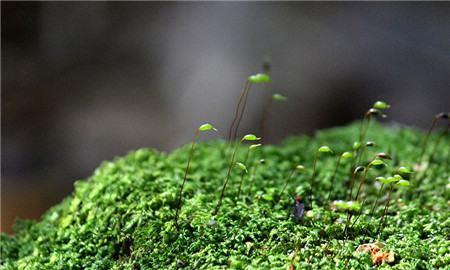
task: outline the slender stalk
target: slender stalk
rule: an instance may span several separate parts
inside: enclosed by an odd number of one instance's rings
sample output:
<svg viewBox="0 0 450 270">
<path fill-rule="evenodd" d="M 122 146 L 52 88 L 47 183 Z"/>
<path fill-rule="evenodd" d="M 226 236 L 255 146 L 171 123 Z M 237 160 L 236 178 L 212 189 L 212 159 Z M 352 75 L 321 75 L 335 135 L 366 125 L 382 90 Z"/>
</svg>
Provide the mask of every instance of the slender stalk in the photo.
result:
<svg viewBox="0 0 450 270">
<path fill-rule="evenodd" d="M 270 95 L 269 95 L 265 105 L 264 107 L 263 114 L 261 119 L 260 128 L 260 133 L 259 133 L 264 140 L 267 136 L 266 132 L 267 132 L 266 128 L 270 113 L 270 110 L 272 106 L 273 102 L 273 97 Z"/>
<path fill-rule="evenodd" d="M 435 127 L 438 120 L 443 119 L 448 119 L 449 122 L 450 120 L 450 113 L 439 113 L 434 116 L 432 123 L 429 129 L 428 130 L 424 140 L 422 144 L 422 147 L 418 162 L 419 162 L 420 167 L 423 164 L 427 146 L 428 145 L 428 141 L 431 134 L 431 133 Z M 422 171 L 422 173 L 417 173 L 412 176 L 412 181 L 417 181 L 416 185 L 420 187 L 421 181 L 420 177 L 418 180 L 419 175 L 423 176 L 422 175 L 426 172 Z M 408 199 L 411 199 L 413 195 L 411 190 L 410 190 L 407 195 Z M 430 157 L 428 161 L 431 162 L 434 152 Z M 434 150 L 438 149 L 436 144 Z M 447 169 L 448 167 L 448 157 L 447 159 Z M 439 137 L 437 144 L 439 144 L 438 143 L 440 139 Z M 421 192 L 419 190 L 419 196 Z M 448 127 L 447 125 L 447 129 L 448 131 Z M 450 121 L 449 124 L 450 126 Z"/>
<path fill-rule="evenodd" d="M 314 183 L 316 170 L 316 166 L 319 153 L 318 151 L 317 151 L 315 156 L 313 166 L 313 170 L 312 175 L 310 181 L 310 187 L 309 202 L 311 205 L 312 207 L 312 195 L 314 188 Z"/>
<path fill-rule="evenodd" d="M 366 199 L 365 198 L 361 204 L 360 209 L 356 218 L 352 223 L 350 223 L 353 216 L 353 213 L 349 212 L 347 214 L 347 219 L 346 224 L 344 229 L 344 233 L 345 233 L 347 239 L 347 233 L 348 229 L 352 228 L 353 226 L 361 216 L 363 211 L 363 208 L 365 204 Z"/>
<path fill-rule="evenodd" d="M 246 81 L 243 90 L 241 93 L 238 103 L 236 108 L 234 117 L 230 126 L 228 134 L 228 140 L 231 140 L 232 132 L 233 132 L 233 128 L 235 124 L 237 119 L 238 119 L 240 107 L 248 88 L 249 88 L 250 83 L 247 79 Z"/>
<path fill-rule="evenodd" d="M 276 199 L 276 200 L 273 206 L 274 207 L 278 204 L 281 199 L 282 196 L 291 180 L 297 169 L 297 167 L 294 167 L 290 173 L 280 193 Z"/>
<path fill-rule="evenodd" d="M 449 131 L 450 125 L 450 123 L 449 123 L 446 128 L 444 132 L 440 135 L 436 141 L 428 161 L 429 164 L 433 161 L 434 157 L 434 155 L 437 151 L 439 145 L 442 138 L 447 136 Z"/>
<path fill-rule="evenodd" d="M 349 197 L 348 198 L 349 202 L 351 200 L 353 195 L 352 194 L 355 181 L 357 173 L 356 168 L 355 168 L 352 173 L 350 185 Z"/>
<path fill-rule="evenodd" d="M 359 148 L 353 151 L 352 164 L 351 162 L 350 171 L 351 177 L 350 186 L 350 190 L 352 191 L 354 183 L 354 179 L 355 175 L 354 176 L 354 171 L 356 167 L 360 162 L 360 159 L 361 149 L 363 146 L 363 141 L 364 141 L 367 130 L 365 127 L 365 123 L 369 121 L 370 119 L 370 113 L 366 112 L 362 121 L 361 121 L 359 133 L 359 139 L 358 143 L 360 144 Z M 350 193 L 349 200 L 351 200 L 351 191 Z"/>
<path fill-rule="evenodd" d="M 251 169 L 253 169 L 250 176 L 249 183 L 250 181 L 249 194 L 248 193 L 249 197 L 252 193 L 253 186 L 255 181 L 256 175 L 257 170 L 260 164 L 263 164 L 263 160 L 260 160 L 262 161 L 257 162 L 253 168 Z"/>
<path fill-rule="evenodd" d="M 272 95 L 270 94 L 269 93 L 266 103 L 264 107 L 263 114 L 261 119 L 259 133 L 264 141 L 261 142 L 265 141 L 267 135 L 266 132 L 267 132 L 266 127 L 267 122 L 268 122 L 270 110 L 273 100 Z M 264 73 L 266 74 L 270 74 L 271 66 L 271 65 L 270 61 L 266 60 L 265 60 L 262 68 Z M 271 93 L 270 88 L 267 84 L 264 86 L 268 88 L 266 92 Z"/>
<path fill-rule="evenodd" d="M 365 135 L 365 123 L 368 119 L 369 115 L 366 113 L 365 113 L 364 117 L 360 125 L 359 138 L 359 142 L 362 143 L 364 139 Z"/>
<path fill-rule="evenodd" d="M 360 131 L 360 140 L 361 146 L 357 151 L 357 156 L 356 160 L 357 160 L 356 164 L 360 164 L 362 156 L 363 156 L 366 149 L 364 142 L 367 132 L 368 129 L 370 125 L 371 115 L 368 110 L 365 115 L 364 117 L 366 124 L 363 128 L 363 126 L 360 127 L 364 130 Z"/>
<path fill-rule="evenodd" d="M 367 112 L 361 122 L 359 130 L 359 134 L 358 143 L 360 143 L 360 147 L 357 149 L 353 151 L 353 156 L 351 165 L 350 170 L 351 175 L 353 172 L 360 160 L 359 159 L 359 154 L 363 144 L 363 139 L 364 141 L 366 131 L 365 130 L 365 121 L 366 123 L 368 116 Z"/>
<path fill-rule="evenodd" d="M 199 134 L 199 131 L 198 128 L 193 139 L 190 150 L 187 164 L 184 175 L 183 181 L 180 188 L 177 205 L 175 219 L 175 224 L 178 230 L 178 226 L 179 212 L 181 208 L 182 204 L 182 194 L 184 187 L 189 171 L 190 163 L 193 156 L 194 151 L 195 147 L 195 144 L 198 138 Z"/>
<path fill-rule="evenodd" d="M 234 166 L 234 162 L 237 150 L 241 142 L 240 140 L 238 143 L 237 141 L 235 148 L 234 148 L 230 163 L 225 180 L 222 188 L 220 197 L 218 202 L 212 213 L 213 216 L 217 215 L 220 208 L 225 194 L 225 190 L 229 181 L 232 169 Z"/>
<path fill-rule="evenodd" d="M 433 119 L 432 123 L 429 129 L 428 130 L 424 140 L 422 144 L 422 146 L 419 158 L 419 163 L 422 163 L 423 161 L 426 149 L 430 135 L 436 124 L 439 119 L 435 116 Z"/>
<path fill-rule="evenodd" d="M 422 144 L 422 146 L 420 154 L 419 162 L 422 163 L 425 155 L 426 149 L 427 144 L 432 131 L 435 127 L 437 123 L 440 119 L 447 119 L 449 122 L 450 125 L 450 113 L 439 113 L 435 115 L 432 121 L 432 123 L 429 129 L 428 130 L 424 140 Z"/>
<path fill-rule="evenodd" d="M 360 183 L 357 193 L 355 197 L 355 201 L 357 201 L 359 197 L 359 194 L 363 184 L 364 184 L 369 168 L 370 165 L 369 165 L 365 167 L 364 171 L 364 175 Z M 347 234 L 347 231 L 350 225 L 350 224 L 353 214 L 349 212 L 347 214 L 347 220 L 346 225 L 344 229 L 345 234 Z M 357 174 L 357 170 L 355 169 L 353 174 L 352 177 L 352 181 L 354 184 L 355 177 L 356 179 L 355 175 Z M 350 191 L 349 201 L 350 199 L 351 201 L 352 197 L 353 183 Z"/>
<path fill-rule="evenodd" d="M 239 199 L 241 192 L 241 190 L 243 182 L 244 177 L 246 173 L 245 171 L 242 171 L 241 174 L 239 187 L 237 197 L 237 199 Z M 248 159 L 250 155 L 250 150 L 252 149 L 248 148 L 244 161 L 244 164 L 247 164 Z"/>
<path fill-rule="evenodd" d="M 247 87 L 245 90 L 245 93 L 243 101 L 243 106 L 242 106 L 240 114 L 237 120 L 235 129 L 232 136 L 232 140 L 235 140 L 237 136 L 238 130 L 242 119 L 246 108 L 247 101 L 251 86 L 251 84 L 252 83 L 248 82 Z"/>
<path fill-rule="evenodd" d="M 375 158 L 365 167 L 364 174 L 360 182 L 354 201 L 358 201 L 360 193 L 366 181 L 368 173 L 372 165 L 372 162 L 377 158 Z M 350 224 L 352 216 L 354 215 L 350 214 L 348 216 L 346 227 Z M 365 203 L 365 200 L 364 200 L 361 205 L 361 212 L 363 208 Z M 383 153 L 381 153 L 379 154 L 376 155 L 378 156 L 382 154 L 386 155 Z M 352 227 L 353 225 L 356 221 L 352 223 Z M 359 216 L 358 217 L 359 219 Z"/>
<path fill-rule="evenodd" d="M 356 156 L 357 150 L 353 149 L 352 154 L 352 156 L 350 168 L 349 174 L 350 172 L 350 181 L 347 181 L 347 186 L 350 191 L 353 187 L 354 175 L 354 171 L 356 167 L 357 163 L 356 162 Z"/>
<path fill-rule="evenodd" d="M 446 165 L 446 171 L 449 172 L 450 172 L 450 143 L 449 145 L 447 154 Z"/>
<path fill-rule="evenodd" d="M 327 202 L 329 202 L 332 190 L 333 189 L 336 176 L 338 169 L 339 166 L 342 158 L 342 155 L 339 155 L 334 171 L 331 181 L 331 188 L 328 193 L 327 198 Z"/>
<path fill-rule="evenodd" d="M 351 229 L 361 216 L 363 211 L 363 208 L 365 204 L 366 199 L 364 199 L 361 205 L 360 211 L 359 211 L 357 216 L 350 226 Z"/>
<path fill-rule="evenodd" d="M 366 120 L 366 117 L 364 117 L 360 124 L 358 141 L 356 142 L 360 143 L 360 147 L 358 149 L 353 149 L 352 155 L 353 154 L 352 160 L 350 168 L 350 174 L 353 174 L 354 170 L 356 167 L 358 163 L 357 162 L 359 150 L 362 146 L 363 132 L 363 127 Z"/>
<path fill-rule="evenodd" d="M 366 165 L 365 171 L 360 183 L 354 200 L 357 201 L 358 201 L 359 195 L 362 188 L 365 183 L 369 169 L 370 169 L 370 165 L 368 165 L 367 167 Z"/>
<path fill-rule="evenodd" d="M 343 232 L 345 235 L 345 239 L 347 239 L 347 234 L 350 224 L 352 216 L 353 216 L 351 212 L 347 212 L 347 217 L 346 224 L 344 228 Z"/>
<path fill-rule="evenodd" d="M 382 238 L 381 237 L 382 231 L 382 226 L 384 225 L 387 212 L 390 204 L 391 196 L 393 188 L 393 184 L 391 184 L 388 195 L 388 198 L 384 208 L 384 210 L 380 219 L 380 221 L 377 233 L 379 234 L 378 239 Z"/>
<path fill-rule="evenodd" d="M 371 217 L 372 216 L 374 212 L 378 202 L 378 200 L 381 195 L 381 193 L 384 187 L 384 185 L 383 183 L 380 187 L 380 189 L 379 189 L 377 197 L 374 203 L 370 212 Z"/>
</svg>

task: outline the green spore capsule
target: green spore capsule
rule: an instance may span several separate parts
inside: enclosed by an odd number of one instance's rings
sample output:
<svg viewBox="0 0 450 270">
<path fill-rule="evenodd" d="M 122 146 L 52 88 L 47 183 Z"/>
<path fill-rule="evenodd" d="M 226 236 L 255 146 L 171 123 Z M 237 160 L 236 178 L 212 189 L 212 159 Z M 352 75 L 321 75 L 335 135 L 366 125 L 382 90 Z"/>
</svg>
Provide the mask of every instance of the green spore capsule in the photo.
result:
<svg viewBox="0 0 450 270">
<path fill-rule="evenodd" d="M 277 101 L 286 101 L 287 99 L 287 97 L 277 93 L 276 93 L 272 95 L 272 98 Z"/>
<path fill-rule="evenodd" d="M 270 83 L 272 81 L 270 76 L 268 74 L 262 73 L 257 73 L 259 74 L 252 75 L 248 77 L 248 81 L 254 84 Z"/>
<path fill-rule="evenodd" d="M 386 109 L 390 108 L 390 105 L 383 101 L 376 101 L 373 106 L 374 109 Z"/>
</svg>

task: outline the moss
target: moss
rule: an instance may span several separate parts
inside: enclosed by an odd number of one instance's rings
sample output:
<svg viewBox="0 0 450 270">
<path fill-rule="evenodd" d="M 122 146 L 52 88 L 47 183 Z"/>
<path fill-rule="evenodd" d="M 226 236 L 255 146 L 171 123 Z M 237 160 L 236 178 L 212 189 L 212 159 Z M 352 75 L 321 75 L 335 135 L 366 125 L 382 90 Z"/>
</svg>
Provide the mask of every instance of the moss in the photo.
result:
<svg viewBox="0 0 450 270">
<path fill-rule="evenodd" d="M 15 225 L 15 236 L 1 235 L 1 254 L 0 269 L 163 269 L 180 267 L 206 269 L 220 269 L 224 267 L 239 269 L 287 269 L 296 249 L 295 265 L 297 269 L 334 269 L 338 268 L 369 269 L 373 267 L 369 255 L 354 252 L 358 245 L 374 241 L 381 208 L 371 217 L 365 211 L 349 233 L 349 238 L 344 241 L 343 229 L 345 214 L 328 210 L 327 193 L 333 187 L 333 199 L 345 199 L 349 165 L 344 165 L 338 170 L 335 185 L 330 184 L 337 156 L 324 155 L 317 164 L 315 198 L 315 207 L 299 224 L 290 217 L 294 201 L 287 193 L 273 209 L 272 202 L 280 191 L 289 172 L 299 163 L 311 168 L 315 152 L 320 145 L 327 144 L 337 152 L 347 151 L 358 134 L 358 124 L 348 126 L 318 132 L 314 138 L 304 136 L 288 138 L 280 146 L 266 145 L 255 151 L 254 160 L 265 159 L 267 163 L 257 170 L 253 193 L 249 191 L 248 178 L 244 182 L 241 200 L 235 200 L 241 173 L 234 171 L 221 210 L 215 220 L 211 222 L 211 212 L 217 202 L 228 164 L 224 157 L 226 142 L 214 141 L 199 144 L 194 156 L 185 190 L 178 231 L 174 225 L 174 219 L 178 188 L 181 183 L 189 149 L 188 145 L 169 154 L 147 149 L 136 150 L 123 157 L 102 164 L 89 179 L 77 181 L 72 195 L 50 210 L 38 222 L 20 221 Z M 449 206 L 449 174 L 445 165 L 449 140 L 447 140 L 435 155 L 435 162 L 430 165 L 419 187 L 412 185 L 415 196 L 408 200 L 405 191 L 396 191 L 387 219 L 386 227 L 382 236 L 386 248 L 395 252 L 396 261 L 392 264 L 382 264 L 379 269 L 435 269 L 448 267 L 450 263 L 449 246 L 450 223 Z M 412 167 L 419 157 L 419 146 L 424 134 L 419 131 L 399 126 L 385 127 L 374 123 L 368 133 L 368 139 L 377 142 L 377 147 L 370 151 L 389 152 L 393 157 L 390 167 L 378 169 L 371 173 L 363 194 L 368 202 L 374 201 L 378 189 L 373 182 L 374 176 L 391 174 L 394 168 L 403 165 Z M 299 174 L 293 178 L 288 187 L 290 193 L 302 194 L 305 199 L 309 193 L 309 174 Z M 243 145 L 238 160 L 244 160 L 245 149 Z M 248 164 L 249 170 L 255 164 Z"/>
</svg>

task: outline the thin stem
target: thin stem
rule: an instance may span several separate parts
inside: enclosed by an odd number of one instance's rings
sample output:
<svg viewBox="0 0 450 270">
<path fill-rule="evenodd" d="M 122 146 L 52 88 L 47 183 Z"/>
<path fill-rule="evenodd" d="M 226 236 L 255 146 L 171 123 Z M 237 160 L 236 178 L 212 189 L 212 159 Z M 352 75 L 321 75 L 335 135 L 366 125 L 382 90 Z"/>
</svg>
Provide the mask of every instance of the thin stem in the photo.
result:
<svg viewBox="0 0 450 270">
<path fill-rule="evenodd" d="M 257 169 L 258 169 L 260 162 L 257 162 L 253 168 L 249 181 L 250 182 L 249 193 L 248 195 L 250 196 L 252 193 L 253 186 L 255 181 Z"/>
<path fill-rule="evenodd" d="M 273 102 L 273 97 L 270 95 L 268 98 L 264 107 L 263 114 L 261 119 L 260 128 L 260 133 L 262 138 L 265 139 L 267 136 L 266 132 L 267 132 L 266 128 L 268 121 L 270 113 L 270 110 L 272 106 Z"/>
<path fill-rule="evenodd" d="M 364 138 L 365 133 L 364 129 L 364 125 L 368 117 L 368 115 L 369 114 L 365 113 L 363 120 L 361 123 L 360 127 L 359 138 L 359 142 L 362 143 Z"/>
<path fill-rule="evenodd" d="M 365 138 L 366 129 L 365 128 L 366 123 L 368 120 L 369 115 L 366 112 L 362 121 L 361 121 L 359 134 L 359 138 L 358 142 L 361 144 L 359 148 L 356 150 L 356 154 L 354 160 L 355 164 L 354 162 L 353 166 L 357 166 L 355 165 L 359 164 L 359 156 L 363 142 Z"/>
<path fill-rule="evenodd" d="M 446 165 L 446 170 L 449 174 L 450 170 L 450 143 L 447 145 L 449 145 L 447 154 Z"/>
<path fill-rule="evenodd" d="M 339 166 L 341 161 L 342 155 L 342 154 L 338 157 L 337 161 L 333 175 L 331 181 L 331 188 L 328 193 L 327 197 L 327 201 L 328 203 L 331 195 L 332 189 L 333 189 L 336 176 L 338 169 Z"/>
<path fill-rule="evenodd" d="M 353 216 L 351 212 L 347 212 L 347 217 L 346 224 L 343 231 L 345 235 L 345 238 L 347 238 L 347 232 L 349 228 L 352 216 Z"/>
<path fill-rule="evenodd" d="M 434 155 L 437 151 L 439 145 L 442 138 L 442 137 L 446 137 L 448 134 L 450 126 L 450 123 L 449 123 L 446 128 L 444 132 L 439 136 L 435 143 L 433 150 L 430 155 L 428 163 L 430 164 L 433 160 L 434 159 Z"/>
<path fill-rule="evenodd" d="M 359 196 L 359 194 L 363 184 L 364 184 L 368 171 L 369 167 L 368 165 L 365 169 L 364 175 L 360 183 L 357 193 L 355 197 L 355 201 L 357 201 Z M 350 225 L 350 224 L 353 214 L 349 212 L 347 214 L 347 220 L 346 225 L 344 229 L 345 234 L 347 234 L 347 231 Z M 350 201 L 352 198 L 352 193 L 353 185 L 355 178 L 356 172 L 356 168 L 352 176 L 352 186 L 350 190 L 350 194 L 349 199 Z"/>
<path fill-rule="evenodd" d="M 310 181 L 310 187 L 309 202 L 311 205 L 312 207 L 312 194 L 314 187 L 315 174 L 316 170 L 316 165 L 319 153 L 319 151 L 317 151 L 315 157 L 313 165 L 313 170 L 312 175 Z"/>
<path fill-rule="evenodd" d="M 367 133 L 368 128 L 369 129 L 371 117 L 371 114 L 366 113 L 365 117 L 366 121 L 366 124 L 361 137 L 360 138 L 361 147 L 358 149 L 357 156 L 357 163 L 355 164 L 360 164 L 362 158 L 364 154 L 366 149 L 364 141 Z"/>
<path fill-rule="evenodd" d="M 357 174 L 356 169 L 357 168 L 355 168 L 352 173 L 350 185 L 350 190 L 348 200 L 351 200 L 353 195 L 352 194 L 354 193 L 352 193 L 356 177 Z"/>
<path fill-rule="evenodd" d="M 374 212 L 378 202 L 378 200 L 380 196 L 384 186 L 383 182 L 382 185 L 381 185 L 379 190 L 378 193 L 377 197 L 374 203 L 370 212 L 371 217 L 372 216 Z"/>
<path fill-rule="evenodd" d="M 350 182 L 347 181 L 347 186 L 349 190 L 353 188 L 354 175 L 354 171 L 356 167 L 356 152 L 358 152 L 354 150 L 353 149 L 352 154 L 350 169 L 350 173 L 351 177 L 350 178 Z"/>
<path fill-rule="evenodd" d="M 449 115 L 450 113 L 444 114 L 446 113 L 439 113 L 434 116 L 432 123 L 430 127 L 427 132 L 427 133 L 423 142 L 420 156 L 419 161 L 419 165 L 422 165 L 425 155 L 426 149 L 428 142 L 430 136 L 432 131 L 436 125 L 437 121 L 440 119 L 449 119 Z M 419 173 L 415 173 L 417 174 L 414 174 L 412 180 L 415 181 L 416 181 L 417 177 L 418 177 Z M 419 178 L 417 185 L 418 186 L 420 186 L 420 180 Z M 409 194 L 409 198 L 411 195 L 411 191 Z M 431 156 L 429 160 L 430 162 L 431 160 Z M 450 126 L 450 121 L 449 124 Z"/>
<path fill-rule="evenodd" d="M 238 103 L 236 108 L 234 117 L 230 126 L 228 134 L 228 140 L 231 140 L 232 131 L 237 119 L 238 119 L 239 110 L 244 97 L 247 90 L 248 86 L 250 83 L 247 79 L 246 81 L 243 90 L 241 93 Z"/>
<path fill-rule="evenodd" d="M 370 165 L 366 166 L 363 178 L 362 178 L 359 186 L 355 197 L 355 201 L 358 201 L 359 195 L 362 188 L 366 180 L 368 172 L 370 168 Z"/>
<path fill-rule="evenodd" d="M 251 86 L 251 84 L 252 83 L 248 82 L 247 87 L 245 90 L 245 93 L 243 101 L 243 106 L 242 106 L 240 114 L 236 123 L 236 125 L 235 129 L 233 133 L 232 140 L 234 140 L 236 139 L 238 130 L 242 119 L 246 108 L 247 101 Z"/>
<path fill-rule="evenodd" d="M 294 167 L 292 171 L 290 173 L 279 195 L 276 199 L 276 201 L 273 206 L 273 207 L 277 205 L 281 199 L 281 198 L 287 187 L 292 178 L 295 173 L 297 169 L 297 167 Z"/>
<path fill-rule="evenodd" d="M 393 188 L 393 184 L 391 184 L 388 195 L 388 198 L 384 208 L 384 210 L 380 219 L 379 227 L 378 228 L 378 232 L 376 233 L 379 233 L 378 239 L 382 238 L 381 237 L 382 231 L 382 227 L 384 223 L 388 209 L 390 204 L 391 196 Z"/>
<path fill-rule="evenodd" d="M 361 216 L 362 214 L 364 205 L 365 205 L 366 200 L 365 198 L 361 204 L 360 208 L 360 212 L 359 210 L 358 215 L 354 221 L 350 224 L 351 220 L 353 216 L 353 213 L 349 212 L 347 214 L 347 219 L 346 224 L 344 230 L 345 233 L 347 238 L 347 230 L 353 227 Z"/>
<path fill-rule="evenodd" d="M 244 177 L 246 172 L 244 171 L 242 171 L 241 174 L 239 187 L 237 197 L 238 200 L 240 196 L 240 195 L 243 182 Z M 248 148 L 244 161 L 244 164 L 247 164 L 248 159 L 250 155 L 250 148 Z"/>
<path fill-rule="evenodd" d="M 220 208 L 225 194 L 225 190 L 229 181 L 229 180 L 233 166 L 234 166 L 234 162 L 237 150 L 241 142 L 240 140 L 236 145 L 233 152 L 230 163 L 227 173 L 226 178 L 223 185 L 221 192 L 220 198 L 217 205 L 216 206 L 212 213 L 213 216 L 217 215 Z"/>
<path fill-rule="evenodd" d="M 431 125 L 427 132 L 427 133 L 424 140 L 422 144 L 422 146 L 420 154 L 419 163 L 421 163 L 423 162 L 424 154 L 425 156 L 426 146 L 427 146 L 429 137 L 436 124 L 439 119 L 440 118 L 434 117 Z"/>
<path fill-rule="evenodd" d="M 356 167 L 360 162 L 360 157 L 361 149 L 363 146 L 363 141 L 365 138 L 365 136 L 367 129 L 363 128 L 365 127 L 365 122 L 370 120 L 370 116 L 371 115 L 366 112 L 362 121 L 361 120 L 359 135 L 359 139 L 358 143 L 360 143 L 360 147 L 357 149 L 353 151 L 352 164 L 351 162 L 350 172 L 351 176 L 350 189 L 351 191 L 353 189 L 354 179 L 354 171 Z M 351 192 L 350 195 L 349 200 L 351 200 Z"/>
<path fill-rule="evenodd" d="M 360 211 L 359 211 L 357 216 L 355 220 L 354 220 L 350 226 L 351 229 L 361 216 L 363 211 L 363 206 L 364 208 L 365 202 L 366 200 L 364 199 L 361 205 Z"/>
<path fill-rule="evenodd" d="M 191 159 L 192 159 L 195 147 L 196 140 L 198 139 L 199 134 L 199 130 L 197 129 L 193 140 L 191 146 L 188 159 L 187 165 L 185 171 L 183 180 L 182 184 L 180 188 L 177 205 L 175 219 L 175 224 L 178 230 L 178 224 L 179 212 L 181 208 L 182 204 L 182 194 L 184 187 L 189 171 Z"/>
</svg>

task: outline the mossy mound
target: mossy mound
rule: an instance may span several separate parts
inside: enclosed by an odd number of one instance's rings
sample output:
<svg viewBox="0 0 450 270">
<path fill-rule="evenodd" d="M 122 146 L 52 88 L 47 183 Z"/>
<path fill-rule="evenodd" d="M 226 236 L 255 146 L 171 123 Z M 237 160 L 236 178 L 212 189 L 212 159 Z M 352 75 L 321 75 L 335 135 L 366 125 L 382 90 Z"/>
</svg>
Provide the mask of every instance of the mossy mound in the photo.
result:
<svg viewBox="0 0 450 270">
<path fill-rule="evenodd" d="M 361 195 L 366 201 L 365 210 L 348 234 L 348 239 L 344 239 L 343 229 L 347 214 L 329 210 L 328 194 L 331 189 L 332 199 L 346 199 L 349 168 L 350 164 L 343 163 L 338 172 L 335 185 L 330 184 L 336 161 L 337 155 L 321 155 L 317 165 L 317 173 L 312 210 L 300 223 L 291 218 L 293 199 L 287 194 L 301 194 L 306 200 L 311 192 L 309 188 L 310 172 L 296 175 L 278 204 L 273 208 L 273 203 L 285 182 L 287 176 L 296 164 L 302 164 L 310 170 L 316 150 L 320 145 L 327 144 L 337 153 L 348 151 L 358 135 L 358 124 L 322 131 L 312 138 L 306 136 L 289 138 L 279 146 L 268 145 L 258 149 L 250 159 L 257 160 L 264 158 L 267 162 L 256 171 L 254 187 L 252 192 L 246 176 L 241 197 L 236 199 L 240 172 L 235 168 L 221 209 L 215 220 L 211 222 L 211 212 L 217 203 L 228 165 L 228 160 L 225 156 L 226 142 L 214 141 L 199 144 L 194 156 L 185 189 L 179 231 L 173 226 L 178 191 L 183 175 L 189 149 L 188 145 L 170 154 L 144 149 L 131 152 L 126 156 L 101 165 L 89 179 L 76 182 L 73 194 L 45 214 L 39 222 L 21 221 L 15 225 L 15 236 L 1 235 L 1 269 L 172 269 L 184 267 L 188 269 L 286 269 L 290 267 L 296 248 L 295 269 L 372 269 L 373 265 L 369 255 L 355 251 L 359 245 L 376 241 L 378 223 L 386 197 L 386 191 L 380 198 L 381 204 L 373 215 L 368 214 L 378 191 L 374 178 L 379 175 L 390 175 L 400 165 L 413 167 L 419 158 L 419 146 L 424 136 L 423 132 L 399 126 L 387 127 L 375 124 L 370 127 L 367 138 L 376 142 L 378 146 L 369 150 L 366 158 L 377 152 L 389 152 L 393 158 L 388 167 L 372 170 Z M 434 160 L 416 181 L 411 181 L 411 192 L 407 189 L 396 190 L 387 216 L 387 223 L 380 240 L 386 244 L 385 249 L 395 252 L 395 262 L 380 264 L 379 269 L 450 269 L 449 236 L 450 232 L 448 152 L 450 139 L 443 138 Z M 246 147 L 239 148 L 238 161 L 244 160 Z"/>
</svg>

